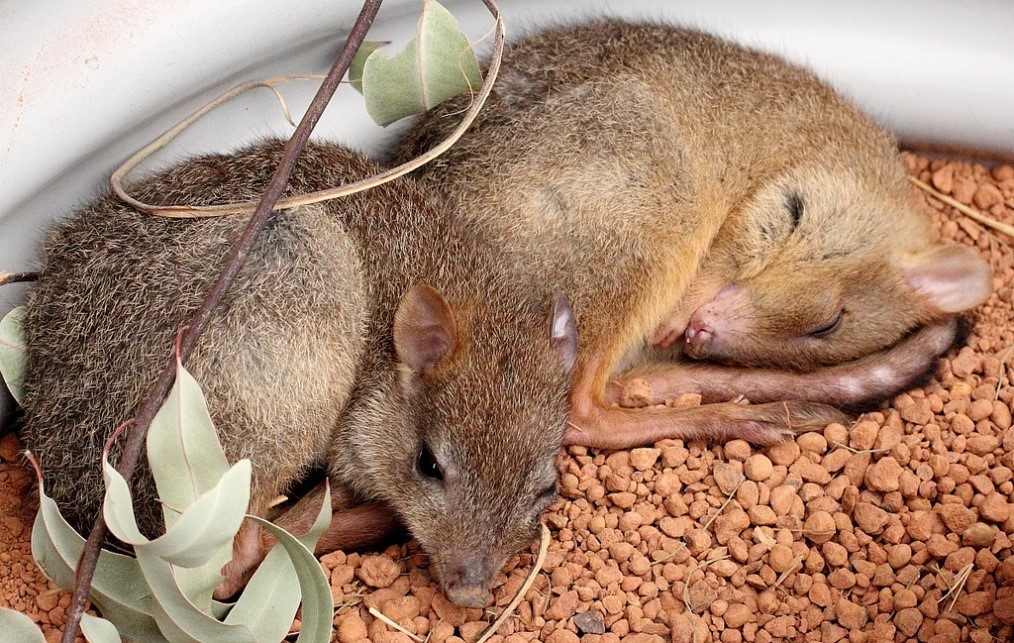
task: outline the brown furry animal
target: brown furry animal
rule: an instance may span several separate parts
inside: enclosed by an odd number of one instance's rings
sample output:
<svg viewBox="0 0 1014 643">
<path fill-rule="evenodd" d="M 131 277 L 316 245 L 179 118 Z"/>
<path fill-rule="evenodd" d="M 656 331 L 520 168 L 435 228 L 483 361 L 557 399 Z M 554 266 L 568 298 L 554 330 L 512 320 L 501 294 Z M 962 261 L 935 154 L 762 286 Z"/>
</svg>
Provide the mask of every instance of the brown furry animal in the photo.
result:
<svg viewBox="0 0 1014 643">
<path fill-rule="evenodd" d="M 979 304 L 989 295 L 993 283 L 987 263 L 972 249 L 932 243 L 927 219 L 912 198 L 893 138 L 806 70 L 705 34 L 680 28 L 604 21 L 541 33 L 510 47 L 498 86 L 479 119 L 451 151 L 421 170 L 420 179 L 443 191 L 470 227 L 494 239 L 534 281 L 548 282 L 572 298 L 582 340 L 572 400 L 570 442 L 619 447 L 667 437 L 746 438 L 763 444 L 779 440 L 789 428 L 819 427 L 837 418 L 831 409 L 794 403 L 750 406 L 715 404 L 687 411 L 616 409 L 611 379 L 636 376 L 647 379 L 658 403 L 681 391 L 701 391 L 706 401 L 728 400 L 741 393 L 754 402 L 797 399 L 844 406 L 861 405 L 901 391 L 934 365 L 956 335 L 953 314 Z M 397 155 L 411 157 L 445 135 L 460 101 L 435 108 L 411 133 Z M 688 365 L 685 356 L 739 366 Z"/>
<path fill-rule="evenodd" d="M 568 376 L 577 348 L 567 300 L 530 286 L 490 259 L 494 252 L 460 227 L 425 189 L 399 179 L 366 193 L 274 213 L 187 365 L 201 383 L 228 459 L 252 459 L 251 513 L 265 515 L 270 501 L 315 467 L 325 466 L 332 482 L 358 501 L 379 501 L 391 507 L 427 551 L 450 599 L 464 605 L 482 605 L 505 559 L 534 537 L 543 508 L 556 497 L 555 457 L 564 433 Z M 176 331 L 192 317 L 246 217 L 175 220 L 140 214 L 107 195 L 60 225 L 47 240 L 41 277 L 27 304 L 28 370 L 25 383 L 23 440 L 42 465 L 48 491 L 74 526 L 87 532 L 96 517 L 103 493 L 99 456 L 108 433 L 132 413 L 170 356 Z M 196 158 L 144 181 L 134 191 L 149 202 L 210 204 L 258 197 L 280 158 L 283 144 L 272 140 L 231 155 Z M 379 171 L 375 165 L 335 145 L 311 144 L 301 157 L 288 189 L 296 194 L 361 179 Z M 139 522 L 148 534 L 159 531 L 160 507 L 146 467 L 134 486 Z"/>
</svg>

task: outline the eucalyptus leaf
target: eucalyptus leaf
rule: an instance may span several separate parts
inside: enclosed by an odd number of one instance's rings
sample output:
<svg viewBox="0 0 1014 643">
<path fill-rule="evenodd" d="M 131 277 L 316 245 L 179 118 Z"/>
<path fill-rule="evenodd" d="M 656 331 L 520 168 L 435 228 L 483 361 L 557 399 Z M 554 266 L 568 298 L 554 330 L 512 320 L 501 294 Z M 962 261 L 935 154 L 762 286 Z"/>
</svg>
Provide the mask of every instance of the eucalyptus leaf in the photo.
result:
<svg viewBox="0 0 1014 643">
<path fill-rule="evenodd" d="M 457 19 L 435 0 L 424 0 L 422 13 L 418 22 L 416 35 L 401 52 L 390 58 L 381 50 L 373 51 L 365 60 L 362 72 L 362 90 L 367 111 L 376 123 L 385 126 L 407 116 L 422 112 L 464 91 L 480 87 L 482 79 L 474 53 L 467 39 L 459 29 Z"/>
<path fill-rule="evenodd" d="M 175 565 L 191 568 L 207 563 L 213 553 L 219 548 L 230 545 L 241 524 L 248 506 L 251 469 L 250 461 L 246 459 L 239 461 L 224 474 L 217 485 L 197 499 L 165 534 L 150 541 L 138 531 L 134 518 L 131 500 L 125 481 L 108 463 L 108 458 L 103 457 L 104 475 L 107 481 L 107 493 L 104 514 L 111 531 L 120 539 L 136 548 L 141 547 Z"/>
<path fill-rule="evenodd" d="M 178 361 L 176 380 L 166 400 L 153 420 L 147 436 L 147 456 L 160 498 L 166 507 L 164 513 L 167 529 L 178 519 L 180 511 L 216 485 L 229 466 L 211 419 L 204 396 L 197 382 Z"/>
<path fill-rule="evenodd" d="M 303 605 L 300 633 L 297 638 L 297 643 L 325 643 L 331 639 L 333 612 L 333 600 L 327 580 L 324 576 L 320 566 L 310 549 L 286 531 L 263 519 L 253 518 L 278 538 L 279 543 L 288 553 L 296 572 Z"/>
<path fill-rule="evenodd" d="M 219 548 L 232 546 L 232 540 L 243 521 L 247 507 L 250 503 L 250 460 L 240 460 L 228 470 L 216 486 L 205 493 L 186 509 L 170 530 L 156 539 L 139 546 L 148 549 L 154 554 L 177 566 L 184 567 L 196 567 L 208 562 L 210 553 Z"/>
<path fill-rule="evenodd" d="M 331 502 L 328 488 L 315 522 L 308 532 L 296 539 L 305 551 L 296 551 L 290 541 L 291 552 L 280 538 L 256 571 L 225 622 L 248 624 L 261 640 L 278 640 L 286 634 L 302 595 L 304 599 L 303 628 L 308 631 L 309 641 L 327 641 L 330 634 L 333 606 L 328 582 L 312 552 L 321 534 L 327 529 L 331 519 Z M 308 594 L 303 585 L 307 586 L 316 598 L 306 601 Z M 279 527 L 264 527 L 277 535 Z M 324 638 L 313 638 L 318 632 L 327 634 Z"/>
<path fill-rule="evenodd" d="M 130 557 L 102 550 L 98 561 L 89 596 L 105 617 L 115 622 L 128 638 L 139 640 L 161 640 L 161 635 L 151 615 L 150 594 L 136 560 Z M 72 588 L 75 568 L 86 541 L 63 519 L 55 502 L 46 495 L 40 480 L 40 508 L 33 526 L 31 542 L 33 555 L 41 570 L 56 584 L 67 589 Z"/>
<path fill-rule="evenodd" d="M 24 337 L 23 322 L 25 315 L 25 306 L 18 306 L 7 313 L 0 322 L 0 373 L 8 389 L 16 401 L 21 404 L 24 397 L 23 386 L 24 377 L 27 365 L 27 349 Z"/>
<path fill-rule="evenodd" d="M 250 461 L 245 459 L 238 462 L 223 475 L 218 485 L 204 494 L 194 503 L 188 507 L 178 521 L 163 536 L 142 545 L 156 555 L 177 566 L 191 568 L 205 564 L 214 550 L 223 547 L 231 547 L 232 541 L 239 529 L 248 506 L 251 471 Z"/>
<path fill-rule="evenodd" d="M 121 637 L 115 625 L 108 620 L 85 613 L 82 616 L 80 623 L 81 630 L 85 637 L 88 643 L 121 643 Z"/>
<path fill-rule="evenodd" d="M 147 437 L 148 458 L 160 499 L 164 505 L 163 511 L 167 532 L 171 531 L 185 510 L 217 486 L 230 467 L 220 443 L 199 384 L 181 364 L 177 362 L 177 376 L 172 390 L 153 421 Z M 192 567 L 174 569 L 176 581 L 185 595 L 203 612 L 212 611 L 212 593 L 222 580 L 221 569 L 232 557 L 232 544 L 226 540 L 218 548 L 210 547 L 204 553 L 205 563 Z M 236 522 L 236 530 L 248 505 L 249 484 L 242 491 L 242 498 L 234 498 L 229 505 L 237 510 L 224 517 L 228 523 Z M 236 533 L 234 528 L 229 537 Z"/>
<path fill-rule="evenodd" d="M 153 598 L 152 605 L 154 618 L 163 635 L 170 641 L 177 642 L 228 641 L 232 643 L 254 642 L 258 640 L 246 625 L 225 624 L 193 603 L 177 582 L 176 573 L 179 570 L 162 559 L 139 548 L 137 552 L 137 560 L 145 580 L 151 589 Z"/>
<path fill-rule="evenodd" d="M 107 451 L 104 451 L 102 457 L 103 477 L 106 488 L 105 498 L 102 509 L 106 525 L 114 536 L 125 543 L 134 545 L 148 541 L 137 526 L 129 487 L 126 481 L 118 471 L 110 464 Z"/>
<path fill-rule="evenodd" d="M 24 614 L 8 608 L 0 608 L 0 631 L 7 640 L 28 643 L 46 643 L 46 639 L 39 626 Z"/>
<path fill-rule="evenodd" d="M 149 454 L 159 491 L 173 496 L 174 511 L 164 513 L 170 525 L 162 536 L 150 541 L 137 527 L 129 486 L 109 462 L 108 452 L 103 452 L 103 473 L 107 489 L 103 513 L 112 533 L 134 547 L 137 559 L 101 551 L 89 597 L 107 620 L 89 617 L 81 626 L 92 643 L 120 640 L 118 630 L 128 639 L 190 642 L 216 640 L 269 642 L 283 639 L 291 624 L 303 590 L 305 633 L 300 640 L 328 641 L 333 610 L 329 586 L 311 550 L 331 518 L 329 493 L 313 527 L 301 542 L 268 522 L 265 527 L 280 540 L 267 562 L 235 606 L 211 600 L 212 591 L 222 580 L 220 569 L 231 557 L 233 540 L 243 520 L 249 501 L 251 462 L 245 459 L 229 467 L 216 435 L 199 385 L 178 365 L 176 386 L 158 414 L 159 427 L 154 439 L 149 436 Z M 33 554 L 43 571 L 64 588 L 73 585 L 75 567 L 86 541 L 66 523 L 54 501 L 46 495 L 40 478 L 40 508 L 32 533 Z"/>
<path fill-rule="evenodd" d="M 390 44 L 390 41 L 363 41 L 357 51 L 350 64 L 348 71 L 348 80 L 352 87 L 361 93 L 363 92 L 362 85 L 363 68 L 366 60 L 373 52 L 382 47 Z"/>
<path fill-rule="evenodd" d="M 217 619 L 222 620 L 229 614 L 235 603 L 233 602 L 225 602 L 216 600 L 212 600 L 212 608 L 211 612 Z"/>
</svg>

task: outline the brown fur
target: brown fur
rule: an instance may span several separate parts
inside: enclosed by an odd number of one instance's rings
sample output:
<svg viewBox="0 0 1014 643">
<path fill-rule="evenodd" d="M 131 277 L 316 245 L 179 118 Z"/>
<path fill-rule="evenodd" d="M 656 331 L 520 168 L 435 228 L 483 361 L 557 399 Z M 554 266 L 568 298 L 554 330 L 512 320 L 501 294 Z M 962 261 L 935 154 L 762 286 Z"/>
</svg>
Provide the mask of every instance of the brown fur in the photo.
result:
<svg viewBox="0 0 1014 643">
<path fill-rule="evenodd" d="M 478 121 L 450 152 L 420 171 L 421 179 L 443 190 L 469 225 L 496 240 L 534 280 L 548 280 L 573 300 L 582 342 L 573 406 L 578 423 L 636 422 L 631 415 L 604 409 L 606 383 L 634 364 L 663 386 L 681 373 L 662 348 L 682 337 L 694 357 L 755 368 L 773 368 L 779 387 L 760 370 L 738 380 L 752 400 L 797 398 L 844 405 L 858 404 L 904 387 L 950 345 L 954 327 L 946 318 L 985 299 L 992 285 L 986 262 L 966 247 L 940 251 L 931 242 L 928 220 L 913 201 L 893 138 L 804 69 L 701 33 L 677 28 L 603 21 L 541 33 L 510 48 L 502 80 Z M 412 157 L 446 134 L 462 105 L 450 103 L 425 116 L 396 154 Z M 821 369 L 876 354 L 927 323 L 929 329 L 882 356 L 883 377 L 842 389 L 840 377 L 862 377 L 864 363 L 820 374 Z M 669 430 L 671 436 L 758 437 L 755 426 Z M 828 333 L 819 333 L 844 310 L 841 324 Z M 819 374 L 793 379 L 794 370 Z M 760 433 L 761 442 L 778 436 Z"/>
<path fill-rule="evenodd" d="M 264 516 L 268 502 L 315 466 L 325 465 L 334 485 L 350 490 L 357 501 L 380 501 L 393 508 L 430 555 L 453 600 L 483 603 L 495 572 L 535 533 L 541 511 L 555 494 L 555 456 L 563 436 L 568 378 L 550 334 L 552 292 L 528 287 L 489 260 L 491 250 L 467 233 L 420 187 L 401 179 L 367 193 L 275 213 L 187 365 L 201 383 L 229 461 L 247 457 L 254 462 L 250 512 Z M 27 306 L 28 361 L 23 439 L 44 470 L 47 490 L 78 530 L 89 529 L 101 501 L 100 452 L 107 434 L 133 411 L 171 354 L 175 332 L 192 316 L 246 218 L 171 220 L 140 214 L 106 196 L 59 226 L 46 242 L 43 272 Z M 134 190 L 147 201 L 209 203 L 255 198 L 262 191 L 282 152 L 281 142 L 267 142 L 231 155 L 193 159 L 141 183 Z M 376 173 L 377 166 L 334 145 L 310 144 L 290 181 L 290 192 L 313 191 Z M 134 486 L 140 524 L 147 533 L 156 533 L 161 513 L 147 469 Z M 446 474 L 442 481 L 422 476 L 417 465 L 424 444 Z M 432 338 L 446 340 L 450 350 L 434 354 Z M 398 307 L 410 311 L 395 338 Z M 434 325 L 424 311 L 442 314 Z"/>
<path fill-rule="evenodd" d="M 325 465 L 332 479 L 359 500 L 391 505 L 432 558 L 451 599 L 466 606 L 483 603 L 494 575 L 507 557 L 533 535 L 541 510 L 555 494 L 554 455 L 564 435 L 568 367 L 573 363 L 576 338 L 568 322 L 570 309 L 549 294 L 558 289 L 573 297 L 582 337 L 570 406 L 575 427 L 567 441 L 611 447 L 649 442 L 660 437 L 732 437 L 770 443 L 796 428 L 821 427 L 839 415 L 820 404 L 715 405 L 681 413 L 606 408 L 606 381 L 634 363 L 663 382 L 671 381 L 672 363 L 656 359 L 651 340 L 662 346 L 730 283 L 748 285 L 748 333 L 694 349 L 703 357 L 811 371 L 858 358 L 857 367 L 831 367 L 832 385 L 862 374 L 871 354 L 895 386 L 911 356 L 928 362 L 954 334 L 934 288 L 942 271 L 915 270 L 922 295 L 912 287 L 913 266 L 931 249 L 925 220 L 912 207 L 894 154 L 892 140 L 810 75 L 773 58 L 684 30 L 604 23 L 549 33 L 514 47 L 499 91 L 471 134 L 425 176 L 446 188 L 469 225 L 492 237 L 495 247 L 471 237 L 423 190 L 402 180 L 366 194 L 277 214 L 188 365 L 203 384 L 229 459 L 250 456 L 254 463 L 254 512 L 262 513 L 268 500 L 314 466 Z M 47 245 L 46 268 L 28 307 L 29 372 L 26 386 L 25 440 L 44 466 L 49 490 L 78 527 L 87 527 L 97 510 L 101 488 L 97 465 L 103 437 L 128 415 L 169 356 L 175 331 L 192 314 L 243 221 L 240 218 L 168 221 L 137 214 L 106 197 L 60 228 Z M 196 159 L 147 181 L 139 189 L 143 199 L 209 202 L 252 198 L 263 188 L 282 146 L 272 142 L 236 154 Z M 310 146 L 291 182 L 292 191 L 310 191 L 354 179 L 376 170 L 368 162 L 328 144 Z M 452 104 L 423 123 L 407 150 L 441 137 L 452 121 L 438 117 L 459 107 Z M 849 302 L 847 322 L 832 343 L 811 341 L 844 300 Z M 149 477 L 138 484 L 142 523 L 155 531 L 157 506 Z M 806 203 L 794 231 L 785 199 L 795 192 Z M 927 327 L 889 351 L 879 352 L 916 327 Z"/>
</svg>

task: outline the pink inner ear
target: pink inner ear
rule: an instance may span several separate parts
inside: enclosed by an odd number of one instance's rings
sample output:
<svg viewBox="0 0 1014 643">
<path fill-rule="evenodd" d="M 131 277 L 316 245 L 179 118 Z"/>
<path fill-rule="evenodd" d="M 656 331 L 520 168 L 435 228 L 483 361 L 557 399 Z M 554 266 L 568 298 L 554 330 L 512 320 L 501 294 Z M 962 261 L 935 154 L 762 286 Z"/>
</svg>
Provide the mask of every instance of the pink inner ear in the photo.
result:
<svg viewBox="0 0 1014 643">
<path fill-rule="evenodd" d="M 576 362 L 578 349 L 578 342 L 576 326 L 571 304 L 566 296 L 559 294 L 555 299 L 550 331 L 552 341 L 557 351 L 562 366 L 565 372 L 569 373 Z"/>
<path fill-rule="evenodd" d="M 410 289 L 403 298 L 395 315 L 394 324 L 394 343 L 399 359 L 414 372 L 422 372 L 435 366 L 453 353 L 457 341 L 456 325 L 453 311 L 444 297 L 435 289 L 426 285 L 417 285 Z"/>
<path fill-rule="evenodd" d="M 937 247 L 918 256 L 913 265 L 906 269 L 905 276 L 910 286 L 929 297 L 933 306 L 943 313 L 955 313 L 970 309 L 986 300 L 992 291 L 992 274 L 988 264 L 975 250 L 957 245 L 946 245 Z"/>
</svg>

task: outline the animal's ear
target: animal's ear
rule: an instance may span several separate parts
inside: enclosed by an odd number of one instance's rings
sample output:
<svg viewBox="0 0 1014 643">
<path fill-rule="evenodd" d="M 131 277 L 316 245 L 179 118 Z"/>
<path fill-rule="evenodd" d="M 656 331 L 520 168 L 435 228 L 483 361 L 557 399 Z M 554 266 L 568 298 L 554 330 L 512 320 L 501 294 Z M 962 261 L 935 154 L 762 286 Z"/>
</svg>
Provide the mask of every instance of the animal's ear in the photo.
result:
<svg viewBox="0 0 1014 643">
<path fill-rule="evenodd" d="M 445 298 L 435 289 L 427 285 L 415 285 L 403 296 L 395 315 L 393 332 L 395 348 L 400 361 L 415 373 L 424 373 L 437 365 L 452 354 L 457 342 L 457 330 L 453 311 Z"/>
<path fill-rule="evenodd" d="M 571 304 L 567 297 L 561 294 L 555 299 L 550 326 L 550 338 L 557 351 L 561 363 L 566 373 L 571 371 L 577 359 L 578 346 L 577 329 Z"/>
<path fill-rule="evenodd" d="M 941 312 L 954 313 L 970 309 L 986 300 L 992 291 L 992 274 L 988 264 L 979 253 L 968 247 L 957 245 L 939 245 L 914 257 L 905 269 L 905 278 L 911 287 L 929 298 L 931 304 Z"/>
</svg>

